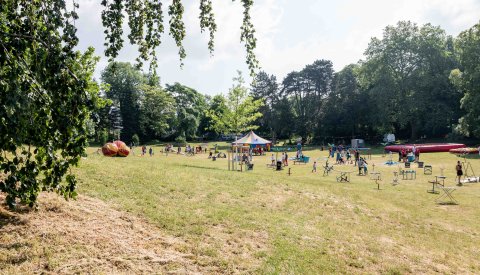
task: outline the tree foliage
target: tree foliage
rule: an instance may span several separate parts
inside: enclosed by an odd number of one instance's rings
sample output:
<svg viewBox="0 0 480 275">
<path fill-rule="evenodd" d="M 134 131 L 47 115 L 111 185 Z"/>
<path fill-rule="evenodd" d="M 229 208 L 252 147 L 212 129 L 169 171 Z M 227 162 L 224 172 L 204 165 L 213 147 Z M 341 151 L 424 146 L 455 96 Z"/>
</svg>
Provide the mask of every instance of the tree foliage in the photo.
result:
<svg viewBox="0 0 480 275">
<path fill-rule="evenodd" d="M 142 135 L 151 139 L 159 139 L 166 136 L 167 133 L 171 130 L 171 126 L 169 123 L 175 115 L 175 99 L 170 96 L 169 94 L 159 87 L 144 85 L 141 88 L 143 92 L 140 107 L 140 126 Z"/>
<path fill-rule="evenodd" d="M 66 177 L 66 184 L 60 184 L 71 166 L 77 164 L 87 143 L 87 136 L 92 133 L 92 121 L 107 117 L 115 107 L 120 109 L 124 129 L 123 133 L 128 139 L 141 130 L 133 121 L 138 122 L 139 98 L 130 88 L 137 85 L 125 86 L 121 83 L 112 83 L 113 89 L 109 96 L 116 99 L 117 106 L 101 109 L 104 102 L 98 97 L 100 88 L 91 78 L 97 61 L 91 48 L 82 54 L 74 50 L 78 42 L 75 23 L 79 6 L 76 0 L 68 1 L 69 9 L 65 0 L 24 1 L 20 0 L 1 0 L 0 5 L 0 89 L 1 104 L 0 109 L 1 148 L 0 167 L 3 173 L 0 182 L 0 191 L 7 193 L 7 202 L 12 207 L 18 199 L 33 206 L 40 190 L 54 190 L 68 197 L 75 196 L 75 177 L 70 174 Z M 155 69 L 157 65 L 156 48 L 160 45 L 164 27 L 163 2 L 154 0 L 103 0 L 102 20 L 105 30 L 106 57 L 115 58 L 123 46 L 123 19 L 127 15 L 130 31 L 128 38 L 130 43 L 139 47 L 138 65 L 150 59 L 150 81 L 156 78 Z M 247 54 L 246 59 L 252 74 L 258 65 L 254 52 L 256 41 L 250 15 L 253 0 L 241 0 L 244 10 L 244 19 L 241 28 L 241 40 L 245 43 Z M 173 0 L 168 8 L 169 20 L 169 32 L 179 47 L 180 61 L 186 56 L 182 42 L 185 37 L 185 26 L 183 20 L 184 5 L 181 0 Z M 216 26 L 211 0 L 199 0 L 201 30 L 210 32 L 209 49 L 213 53 Z M 155 99 L 150 102 L 162 105 L 166 98 L 158 92 L 152 94 L 150 89 L 148 95 Z M 138 73 L 131 70 L 124 77 L 139 77 Z M 105 79 L 114 80 L 116 74 L 112 71 Z M 160 127 L 149 128 L 159 134 Z M 89 118 L 94 110 L 94 119 Z M 99 133 L 106 130 L 101 128 Z"/>
<path fill-rule="evenodd" d="M 75 11 L 68 11 L 63 1 L 24 1 L 4 0 L 0 5 L 0 130 L 0 144 L 1 148 L 0 169 L 3 174 L 0 180 L 0 191 L 7 193 L 7 202 L 12 208 L 19 201 L 34 206 L 40 190 L 56 191 L 68 198 L 75 197 L 76 178 L 69 171 L 70 166 L 77 164 L 87 143 L 87 122 L 92 111 L 102 104 L 98 96 L 100 86 L 91 79 L 98 59 L 94 56 L 92 47 L 84 53 L 73 51 L 77 44 L 76 31 L 73 20 L 77 18 Z M 62 182 L 66 174 L 66 183 Z"/>
<path fill-rule="evenodd" d="M 441 28 L 427 24 L 421 27 L 408 21 L 401 21 L 395 26 L 388 26 L 384 32 L 383 39 L 373 38 L 366 51 L 367 60 L 362 66 L 364 88 L 368 90 L 371 97 L 375 98 L 377 113 L 375 122 L 385 131 L 407 131 L 413 139 L 424 134 L 445 134 L 451 131 L 450 127 L 458 118 L 458 106 L 459 95 L 448 80 L 449 73 L 456 66 L 449 44 L 451 40 Z"/>
<path fill-rule="evenodd" d="M 235 83 L 229 91 L 225 100 L 226 104 L 226 108 L 221 110 L 220 112 L 211 110 L 207 111 L 207 115 L 212 121 L 211 129 L 219 133 L 230 133 L 239 134 L 249 130 L 254 130 L 259 127 L 253 123 L 262 115 L 258 110 L 264 104 L 262 99 L 255 100 L 252 96 L 248 95 L 248 91 L 244 84 L 244 80 L 240 72 L 238 72 L 238 76 L 233 79 Z"/>
<path fill-rule="evenodd" d="M 107 98 L 113 102 L 112 105 L 120 110 L 121 122 L 121 139 L 129 142 L 132 136 L 141 132 L 140 122 L 140 103 L 143 96 L 142 86 L 148 84 L 148 77 L 138 69 L 134 67 L 129 63 L 123 62 L 111 62 L 102 72 L 101 78 L 103 82 L 108 85 L 109 88 L 106 93 Z"/>
<path fill-rule="evenodd" d="M 282 83 L 282 94 L 292 99 L 293 107 L 295 114 L 295 130 L 302 138 L 306 142 L 314 133 L 319 128 L 320 119 L 324 105 L 324 100 L 330 93 L 334 74 L 332 62 L 327 60 L 318 60 L 308 65 L 299 72 L 294 71 L 288 74 L 284 79 Z"/>
<path fill-rule="evenodd" d="M 174 118 L 171 122 L 173 132 L 170 134 L 176 137 L 181 136 L 189 140 L 197 137 L 197 133 L 207 105 L 204 95 L 201 94 L 196 90 L 176 82 L 174 85 L 167 85 L 166 90 L 175 100 L 176 110 L 176 114 Z"/>
<path fill-rule="evenodd" d="M 461 101 L 461 107 L 466 112 L 460 121 L 459 128 L 461 132 L 467 135 L 472 135 L 476 137 L 480 137 L 480 128 L 479 124 L 480 110 L 480 22 L 469 29 L 461 33 L 456 41 L 455 46 L 457 57 L 459 62 L 460 68 L 451 72 L 451 79 L 458 89 L 465 93 Z"/>
<path fill-rule="evenodd" d="M 165 30 L 164 21 L 164 8 L 161 1 L 155 0 L 102 0 L 101 4 L 105 7 L 102 13 L 102 21 L 105 28 L 105 44 L 106 48 L 105 55 L 111 58 L 111 61 L 118 56 L 120 50 L 124 44 L 122 27 L 124 20 L 127 20 L 130 31 L 128 35 L 129 41 L 132 45 L 137 45 L 139 49 L 139 56 L 137 60 L 138 67 L 141 67 L 143 61 L 150 61 L 150 65 L 151 73 L 154 73 L 157 63 L 156 49 L 160 46 L 163 34 Z M 243 8 L 243 20 L 240 39 L 245 45 L 246 51 L 246 61 L 252 75 L 258 67 L 258 61 L 254 52 L 256 45 L 255 30 L 251 20 L 250 11 L 253 4 L 253 0 L 241 0 Z M 186 35 L 185 23 L 183 18 L 184 12 L 183 0 L 173 0 L 167 8 L 169 17 L 169 35 L 174 39 L 179 51 L 180 62 L 183 66 L 183 60 L 186 56 L 186 52 L 183 45 L 183 41 Z M 199 0 L 199 11 L 200 27 L 202 32 L 209 31 L 209 36 L 208 49 L 213 55 L 214 47 L 214 39 L 217 28 L 212 4 L 212 0 Z"/>
</svg>

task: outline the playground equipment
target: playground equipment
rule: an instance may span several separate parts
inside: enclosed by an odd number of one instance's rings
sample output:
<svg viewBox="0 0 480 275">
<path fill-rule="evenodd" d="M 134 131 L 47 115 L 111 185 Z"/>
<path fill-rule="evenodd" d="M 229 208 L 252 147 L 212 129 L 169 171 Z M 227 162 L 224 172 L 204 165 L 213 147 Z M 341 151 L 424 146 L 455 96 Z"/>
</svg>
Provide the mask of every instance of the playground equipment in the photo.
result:
<svg viewBox="0 0 480 275">
<path fill-rule="evenodd" d="M 381 173 L 379 172 L 371 172 L 370 175 L 370 179 L 374 181 L 377 186 L 377 190 L 380 190 L 380 181 L 382 180 L 381 177 Z"/>
<path fill-rule="evenodd" d="M 424 175 L 432 175 L 433 171 L 433 169 L 431 165 L 425 165 L 424 168 Z"/>
<path fill-rule="evenodd" d="M 310 157 L 304 156 L 299 157 L 301 158 L 295 159 L 294 160 L 294 166 L 296 163 L 305 164 L 309 163 Z"/>
<path fill-rule="evenodd" d="M 323 176 L 328 176 L 331 171 L 333 171 L 334 168 L 333 165 L 329 165 L 328 161 L 328 159 L 323 167 L 324 169 Z"/>
<path fill-rule="evenodd" d="M 384 164 L 389 166 L 396 165 L 399 163 L 394 161 L 393 162 L 393 157 L 391 151 L 389 154 L 389 158 L 387 162 L 384 163 Z"/>
<path fill-rule="evenodd" d="M 354 172 L 350 171 L 342 171 L 334 170 L 334 171 L 339 173 L 339 174 L 336 178 L 337 182 L 350 182 L 350 174 Z"/>
<path fill-rule="evenodd" d="M 385 151 L 398 152 L 405 148 L 406 152 L 411 152 L 414 146 L 419 153 L 445 152 L 449 152 L 451 149 L 455 149 L 467 147 L 463 144 L 451 143 L 433 143 L 431 144 L 411 144 L 397 145 L 393 145 L 385 146 Z"/>
<path fill-rule="evenodd" d="M 228 166 L 228 170 L 231 171 L 243 171 L 241 155 L 245 150 L 245 148 L 248 153 L 249 146 L 243 146 L 239 145 L 241 146 L 232 146 L 232 150 L 227 152 Z M 224 153 L 223 156 L 225 155 Z"/>
<path fill-rule="evenodd" d="M 466 183 L 479 182 L 479 177 L 476 177 L 475 173 L 471 164 L 466 158 L 466 154 L 463 154 L 462 156 L 463 158 L 462 165 L 464 168 L 464 180 L 462 180 L 462 183 Z"/>
<path fill-rule="evenodd" d="M 398 172 L 394 171 L 396 172 L 393 172 L 393 178 L 391 183 L 394 187 L 395 186 L 399 184 L 399 181 Z"/>
</svg>

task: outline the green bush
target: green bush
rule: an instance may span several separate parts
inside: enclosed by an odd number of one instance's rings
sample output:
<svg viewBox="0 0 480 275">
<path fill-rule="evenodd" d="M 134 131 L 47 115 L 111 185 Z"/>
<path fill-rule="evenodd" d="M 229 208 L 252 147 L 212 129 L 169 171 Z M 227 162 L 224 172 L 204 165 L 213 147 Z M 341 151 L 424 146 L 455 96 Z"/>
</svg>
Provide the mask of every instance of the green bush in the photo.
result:
<svg viewBox="0 0 480 275">
<path fill-rule="evenodd" d="M 103 144 L 107 143 L 108 139 L 108 132 L 105 130 L 101 130 L 100 132 L 99 130 L 98 137 L 98 141 L 100 144 L 101 145 L 105 145 Z"/>
<path fill-rule="evenodd" d="M 178 147 L 179 146 L 185 146 L 186 144 L 186 140 L 185 136 L 181 135 L 179 136 L 175 139 L 175 141 Z"/>
<path fill-rule="evenodd" d="M 137 147 L 140 143 L 140 140 L 138 135 L 136 134 L 135 133 L 132 137 L 132 141 Z"/>
</svg>

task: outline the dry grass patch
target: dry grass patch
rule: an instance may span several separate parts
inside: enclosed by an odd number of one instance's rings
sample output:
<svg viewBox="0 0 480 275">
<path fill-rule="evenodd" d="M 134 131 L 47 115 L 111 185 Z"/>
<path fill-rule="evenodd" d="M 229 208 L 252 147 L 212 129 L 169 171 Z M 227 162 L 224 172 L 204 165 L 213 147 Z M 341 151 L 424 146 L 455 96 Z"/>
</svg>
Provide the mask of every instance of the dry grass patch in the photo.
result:
<svg viewBox="0 0 480 275">
<path fill-rule="evenodd" d="M 40 198 L 40 206 L 37 210 L 27 211 L 23 213 L 13 213 L 0 206 L 0 273 L 5 274 L 49 273 L 54 274 L 92 273 L 135 274 L 170 273 L 186 274 L 199 273 L 223 273 L 227 271 L 233 273 L 250 268 L 239 263 L 245 258 L 246 262 L 255 263 L 250 258 L 254 258 L 253 252 L 260 247 L 247 243 L 252 242 L 262 246 L 265 242 L 261 236 L 250 236 L 246 233 L 227 234 L 225 228 L 220 227 L 205 240 L 197 243 L 168 235 L 143 219 L 126 212 L 116 210 L 110 205 L 97 199 L 81 196 L 75 201 L 68 202 L 53 194 L 42 194 Z M 226 255 L 223 262 L 219 262 L 217 254 Z M 238 253 L 238 260 L 231 260 L 229 256 Z M 5 197 L 0 197 L 1 202 Z"/>
</svg>

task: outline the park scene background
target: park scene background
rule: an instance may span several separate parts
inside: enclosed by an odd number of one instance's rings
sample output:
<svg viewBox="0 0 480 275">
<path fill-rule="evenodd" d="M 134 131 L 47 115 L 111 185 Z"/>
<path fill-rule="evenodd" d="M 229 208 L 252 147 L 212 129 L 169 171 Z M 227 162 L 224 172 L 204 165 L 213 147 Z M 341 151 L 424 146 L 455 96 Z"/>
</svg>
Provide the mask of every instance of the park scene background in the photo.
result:
<svg viewBox="0 0 480 275">
<path fill-rule="evenodd" d="M 425 4 L 418 10 L 406 1 L 393 21 L 379 27 L 367 40 L 359 39 L 355 56 L 347 62 L 322 46 L 289 54 L 274 46 L 292 43 L 268 36 L 284 30 L 280 18 L 271 14 L 281 9 L 271 1 L 231 3 L 214 13 L 215 1 L 200 1 L 200 14 L 192 15 L 192 5 L 173 0 L 163 6 L 154 1 L 73 1 L 73 5 L 62 1 L 27 2 L 8 0 L 0 5 L 0 134 L 0 273 L 11 274 L 51 273 L 140 274 L 148 273 L 213 274 L 257 273 L 262 274 L 375 273 L 387 274 L 434 273 L 479 274 L 479 202 L 480 88 L 480 26 L 475 1 L 463 1 L 456 6 Z M 461 151 L 424 153 L 399 159 L 396 152 L 390 153 L 384 146 L 414 144 L 416 149 L 428 144 L 461 144 Z M 189 49 L 200 41 L 213 61 L 191 71 L 200 58 L 194 52 L 189 64 Z M 233 39 L 220 24 L 224 23 L 245 48 L 240 66 L 231 59 L 240 52 L 224 41 Z M 268 140 L 268 145 L 231 144 L 251 131 Z M 174 47 L 175 62 L 156 51 L 166 38 L 166 48 Z M 194 19 L 201 25 L 189 37 L 206 36 L 193 42 L 185 38 Z M 354 156 L 358 148 L 367 168 L 361 173 Z M 431 14 L 434 24 L 425 20 L 409 10 Z M 347 159 L 347 151 L 329 154 L 340 147 L 347 149 L 352 159 Z M 308 21 L 317 24 L 311 13 L 305 12 Z M 201 73 L 210 68 L 215 78 Z M 347 6 L 331 8 L 340 14 Z M 445 29 L 437 14 L 445 15 Z M 270 43 L 268 48 L 260 41 L 263 36 Z M 360 146 L 353 144 L 358 138 L 366 142 Z M 306 0 L 312 10 L 320 8 Z M 288 166 L 281 156 L 288 153 Z M 97 21 L 90 20 L 97 9 Z M 239 20 L 233 32 L 233 19 Z M 346 22 L 339 20 L 339 31 Z M 262 147 L 261 155 L 252 152 Z M 220 51 L 215 55 L 216 40 Z M 393 133 L 396 140 L 386 139 Z"/>
</svg>

